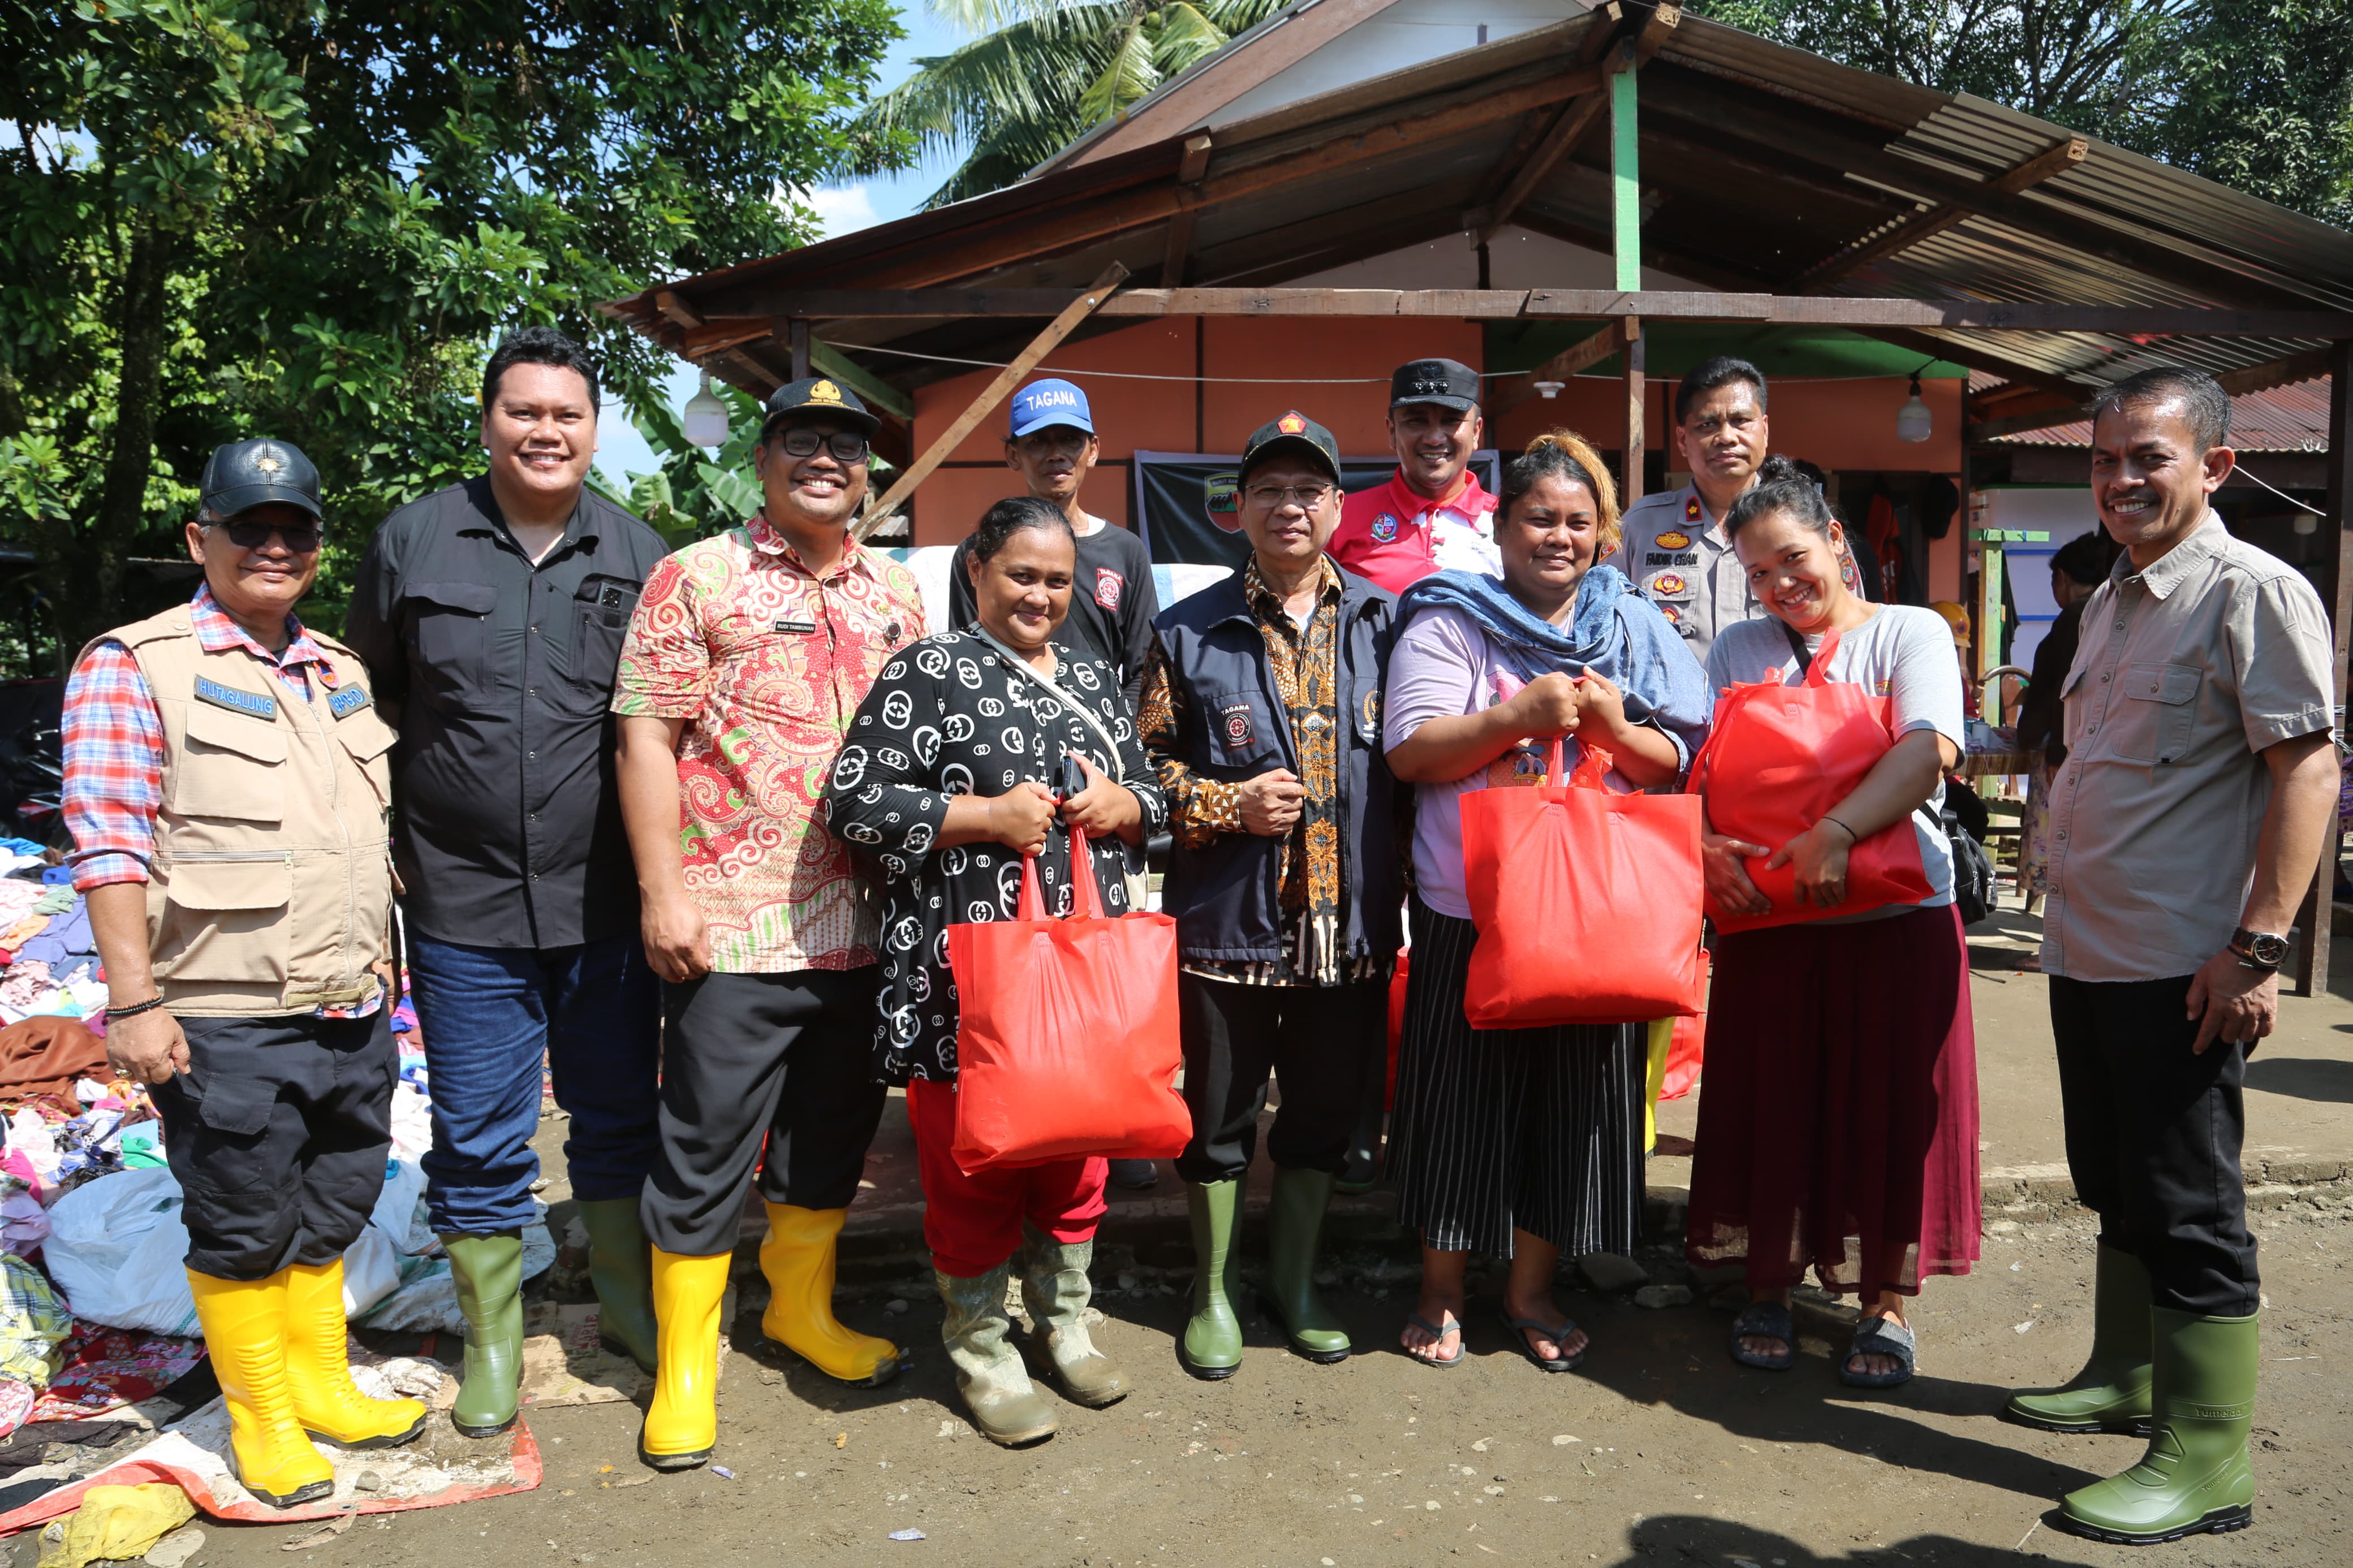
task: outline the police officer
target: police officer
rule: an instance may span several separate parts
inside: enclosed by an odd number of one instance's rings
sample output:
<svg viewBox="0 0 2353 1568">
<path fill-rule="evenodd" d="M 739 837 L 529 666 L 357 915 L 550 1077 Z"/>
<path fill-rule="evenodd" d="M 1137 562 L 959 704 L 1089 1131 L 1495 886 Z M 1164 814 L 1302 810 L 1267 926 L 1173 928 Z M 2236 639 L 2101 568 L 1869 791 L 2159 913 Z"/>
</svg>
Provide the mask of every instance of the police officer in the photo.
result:
<svg viewBox="0 0 2353 1568">
<path fill-rule="evenodd" d="M 386 824 L 392 729 L 376 714 L 364 665 L 345 646 L 304 626 L 291 613 L 316 576 L 322 514 L 316 469 L 297 447 L 267 438 L 221 446 L 207 463 L 186 543 L 205 579 L 190 603 L 108 633 L 85 648 L 69 680 L 64 719 L 64 808 L 77 845 L 71 862 L 110 984 L 108 1052 L 111 1069 L 152 1087 L 191 1243 L 185 1262 L 195 1309 L 230 1415 L 236 1471 L 248 1492 L 283 1509 L 332 1495 L 332 1468 L 309 1439 L 364 1448 L 408 1442 L 427 1416 L 417 1401 L 369 1399 L 352 1383 L 345 1357 L 343 1255 L 364 1227 L 383 1185 L 397 1062 L 383 983 L 392 900 Z"/>
<path fill-rule="evenodd" d="M 1626 510 L 1620 552 L 1609 558 L 1676 626 L 1703 664 L 1714 639 L 1726 626 L 1764 616 L 1720 523 L 1732 501 L 1756 484 L 1757 469 L 1768 451 L 1766 378 L 1751 363 L 1717 356 L 1686 373 L 1675 395 L 1676 439 L 1692 481 L 1681 489 L 1645 497 Z"/>
</svg>

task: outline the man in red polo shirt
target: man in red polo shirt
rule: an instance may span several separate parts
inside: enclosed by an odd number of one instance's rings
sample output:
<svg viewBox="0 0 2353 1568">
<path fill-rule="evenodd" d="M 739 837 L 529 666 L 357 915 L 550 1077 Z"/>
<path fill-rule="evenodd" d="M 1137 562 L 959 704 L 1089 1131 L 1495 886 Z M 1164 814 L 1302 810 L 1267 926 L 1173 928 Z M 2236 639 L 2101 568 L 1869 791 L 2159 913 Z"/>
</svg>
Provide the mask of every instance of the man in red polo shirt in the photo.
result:
<svg viewBox="0 0 2353 1568">
<path fill-rule="evenodd" d="M 1424 359 L 1408 363 L 1394 373 L 1388 426 L 1399 465 L 1387 484 L 1348 495 L 1327 552 L 1339 564 L 1397 594 L 1435 571 L 1451 568 L 1499 575 L 1502 563 L 1493 541 L 1494 499 L 1469 470 L 1469 460 L 1483 437 L 1479 374 L 1451 359 Z"/>
</svg>

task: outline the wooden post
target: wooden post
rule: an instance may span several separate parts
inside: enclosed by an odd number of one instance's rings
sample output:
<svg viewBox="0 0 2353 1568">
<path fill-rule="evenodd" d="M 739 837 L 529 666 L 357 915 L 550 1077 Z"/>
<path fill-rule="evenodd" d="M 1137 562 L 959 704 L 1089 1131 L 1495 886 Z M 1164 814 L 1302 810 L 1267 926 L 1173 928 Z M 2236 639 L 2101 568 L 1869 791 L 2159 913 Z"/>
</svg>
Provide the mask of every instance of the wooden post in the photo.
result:
<svg viewBox="0 0 2353 1568">
<path fill-rule="evenodd" d="M 808 319 L 796 316 L 789 323 L 788 341 L 791 377 L 795 382 L 810 376 L 810 330 Z"/>
<path fill-rule="evenodd" d="M 1628 337 L 1625 349 L 1626 446 L 1620 488 L 1620 504 L 1622 510 L 1643 494 L 1645 451 L 1646 342 L 1638 319 L 1629 319 L 1626 323 Z"/>
<path fill-rule="evenodd" d="M 862 541 L 891 514 L 1020 383 L 1040 362 L 1103 302 L 1129 274 L 1124 264 L 1112 262 L 1084 294 L 1070 303 L 1026 349 L 1007 365 L 981 394 L 894 481 L 889 489 L 851 529 L 852 538 Z"/>
<path fill-rule="evenodd" d="M 1634 43 L 1631 39 L 1622 42 L 1610 61 L 1609 91 L 1613 236 L 1616 288 L 1622 291 L 1641 291 L 1641 226 L 1637 100 L 1637 76 Z"/>
<path fill-rule="evenodd" d="M 2331 384 L 2327 478 L 2327 531 L 2326 578 L 2332 620 L 2334 694 L 2340 728 L 2347 699 L 2348 646 L 2353 646 L 2353 553 L 2348 537 L 2353 534 L 2353 340 L 2337 340 L 2331 344 L 2329 368 Z M 2306 996 L 2328 994 L 2336 871 L 2342 847 L 2333 813 L 2315 884 L 2298 914 L 2295 994 Z"/>
</svg>

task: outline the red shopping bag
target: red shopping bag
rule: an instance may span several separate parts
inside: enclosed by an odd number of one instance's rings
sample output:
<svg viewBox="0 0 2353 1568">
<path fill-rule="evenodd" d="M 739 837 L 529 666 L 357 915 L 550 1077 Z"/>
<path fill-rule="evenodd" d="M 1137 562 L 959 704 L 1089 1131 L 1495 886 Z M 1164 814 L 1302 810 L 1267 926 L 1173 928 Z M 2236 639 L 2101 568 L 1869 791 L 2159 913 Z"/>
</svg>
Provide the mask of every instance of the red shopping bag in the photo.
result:
<svg viewBox="0 0 2353 1568">
<path fill-rule="evenodd" d="M 1701 816 L 1687 795 L 1617 795 L 1601 782 L 1612 762 L 1609 752 L 1586 745 L 1574 774 L 1563 784 L 1564 744 L 1555 740 L 1546 785 L 1495 787 L 1462 794 L 1460 803 L 1467 898 L 1478 935 L 1468 970 L 1464 1005 L 1467 1021 L 1482 1029 L 1635 1021 L 1697 1013 L 1704 1006 L 1706 972 L 1701 946 Z"/>
<path fill-rule="evenodd" d="M 1715 832 L 1775 850 L 1806 831 L 1854 789 L 1894 745 L 1891 698 L 1873 695 L 1858 683 L 1830 681 L 1824 677 L 1839 638 L 1832 630 L 1811 659 L 1803 686 L 1787 687 L 1778 678 L 1732 686 L 1719 700 L 1711 732 L 1692 769 L 1692 789 L 1705 791 L 1707 819 Z M 1734 932 L 1858 912 L 1889 903 L 1915 903 L 1932 893 L 1909 816 L 1852 847 L 1849 858 L 1848 897 L 1831 909 L 1801 904 L 1795 894 L 1795 867 L 1767 870 L 1765 857 L 1747 861 L 1748 875 L 1774 907 L 1764 916 L 1729 914 L 1710 901 L 1707 912 L 1721 931 Z"/>
<path fill-rule="evenodd" d="M 1166 915 L 1140 912 L 1106 919 L 1082 830 L 1071 828 L 1073 912 L 1067 920 L 1045 917 L 1033 857 L 1025 858 L 1015 921 L 948 925 L 948 949 L 959 998 L 959 1088 L 953 1155 L 965 1173 L 1091 1155 L 1129 1158 L 1174 1157 L 1188 1142 L 1192 1124 L 1175 1081 L 1180 1067 L 1176 922 Z"/>
</svg>

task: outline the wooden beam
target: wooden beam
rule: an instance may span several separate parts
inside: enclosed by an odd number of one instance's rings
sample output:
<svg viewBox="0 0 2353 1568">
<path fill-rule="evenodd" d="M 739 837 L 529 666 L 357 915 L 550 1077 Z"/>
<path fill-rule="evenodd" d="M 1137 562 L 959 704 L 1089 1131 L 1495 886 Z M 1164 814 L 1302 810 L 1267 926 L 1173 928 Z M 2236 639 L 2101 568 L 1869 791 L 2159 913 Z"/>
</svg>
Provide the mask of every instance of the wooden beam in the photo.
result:
<svg viewBox="0 0 2353 1568">
<path fill-rule="evenodd" d="M 1185 206 L 1169 218 L 1165 237 L 1164 259 L 1159 279 L 1162 287 L 1176 287 L 1184 283 L 1198 209 Z M 1181 185 L 1197 186 L 1207 168 L 1212 146 L 1212 137 L 1205 132 L 1187 138 L 1181 154 L 1177 177 Z"/>
<path fill-rule="evenodd" d="M 1029 373 L 1083 321 L 1095 312 L 1129 273 L 1125 266 L 1114 261 L 1097 279 L 1093 286 L 1066 306 L 1039 336 L 997 375 L 976 398 L 913 462 L 902 471 L 881 500 L 873 503 L 851 531 L 852 538 L 862 540 L 893 513 L 899 504 L 1003 402 Z"/>
<path fill-rule="evenodd" d="M 2328 362 L 2331 387 L 2327 469 L 2328 525 L 2325 576 L 2332 615 L 2335 701 L 2341 711 L 2347 697 L 2348 645 L 2353 643 L 2353 341 L 2340 340 L 2329 345 Z M 2332 812 L 2316 881 L 2299 914 L 2296 995 L 2326 995 L 2328 992 L 2335 877 L 2342 847 L 2335 816 Z"/>
<path fill-rule="evenodd" d="M 1901 222 L 1881 235 L 1819 263 L 1803 274 L 1800 280 L 1806 292 L 1821 292 L 1851 274 L 1958 226 L 1973 215 L 1966 209 L 1953 204 L 1937 204 Z M 2088 141 L 2078 137 L 2061 141 L 1986 183 L 1990 189 L 2011 195 L 2078 165 L 2088 154 Z"/>
<path fill-rule="evenodd" d="M 1614 280 L 1619 290 L 1636 291 L 1641 289 L 1641 242 L 1640 134 L 1638 110 L 1638 85 L 1631 41 L 1627 42 L 1612 60 L 1608 85 L 1610 117 L 1610 174 Z M 1639 494 L 1639 467 L 1635 472 Z"/>
<path fill-rule="evenodd" d="M 1553 117 L 1547 129 L 1531 138 L 1525 129 L 1484 180 L 1474 209 L 1478 217 L 1464 226 L 1477 231 L 1475 244 L 1487 245 L 1561 160 L 1573 153 L 1609 103 L 1603 95 L 1574 100 Z M 1609 64 L 1609 74 L 1635 68 L 1651 58 L 1680 22 L 1680 6 L 1671 0 L 1651 9 L 1639 28 L 1622 41 L 1623 61 Z M 1624 8 L 1617 0 L 1595 8 L 1595 23 L 1586 35 L 1579 52 L 1580 63 L 1594 63 L 1611 52 L 1612 40 L 1625 34 Z"/>
<path fill-rule="evenodd" d="M 691 329 L 702 324 L 703 317 L 690 304 L 670 289 L 662 289 L 655 294 L 656 306 L 662 315 L 679 326 Z"/>
<path fill-rule="evenodd" d="M 810 376 L 810 326 L 807 317 L 794 317 L 788 323 L 786 338 L 793 380 L 798 381 Z"/>
<path fill-rule="evenodd" d="M 1620 318 L 1520 376 L 1499 378 L 1490 387 L 1484 411 L 1487 417 L 1499 417 L 1538 395 L 1535 384 L 1541 381 L 1563 382 L 1641 339 L 1639 323 L 1634 318 Z"/>
<path fill-rule="evenodd" d="M 911 426 L 914 416 L 914 402 L 909 395 L 848 357 L 846 353 L 823 342 L 811 342 L 808 357 L 813 370 L 845 384 L 871 407 Z"/>
<path fill-rule="evenodd" d="M 1964 426 L 1967 441 L 1981 444 L 2006 436 L 2022 434 L 2080 422 L 2086 417 L 2086 405 L 2094 394 L 2092 389 L 2085 389 L 2083 396 L 2070 403 L 2055 402 L 2042 407 L 1978 420 Z"/>
<path fill-rule="evenodd" d="M 2088 390 L 2065 376 L 2038 367 L 2023 364 L 1974 344 L 1961 343 L 1924 331 L 1883 328 L 1856 329 L 1863 335 L 1941 360 L 2000 376 L 2017 386 L 2036 388 L 2063 395 L 2082 396 Z"/>
<path fill-rule="evenodd" d="M 2264 363 L 2219 374 L 2216 378 L 2226 393 L 2237 397 L 2331 374 L 2337 346 L 2334 344 Z"/>
<path fill-rule="evenodd" d="M 1550 128 L 1524 158 L 1500 195 L 1477 217 L 1477 243 L 1486 244 L 1508 223 L 1514 213 L 1562 159 L 1573 152 L 1610 102 L 1606 94 L 1596 92 L 1574 100 L 1561 110 Z"/>
<path fill-rule="evenodd" d="M 1651 5 L 1634 38 L 1637 65 L 1649 61 L 1671 37 L 1682 19 L 1679 0 L 1658 0 L 1657 4 Z"/>
<path fill-rule="evenodd" d="M 1622 510 L 1643 494 L 1645 457 L 1646 347 L 1639 320 L 1629 318 L 1626 324 L 1630 336 L 1626 347 L 1624 371 L 1626 440 L 1618 498 Z"/>
</svg>

